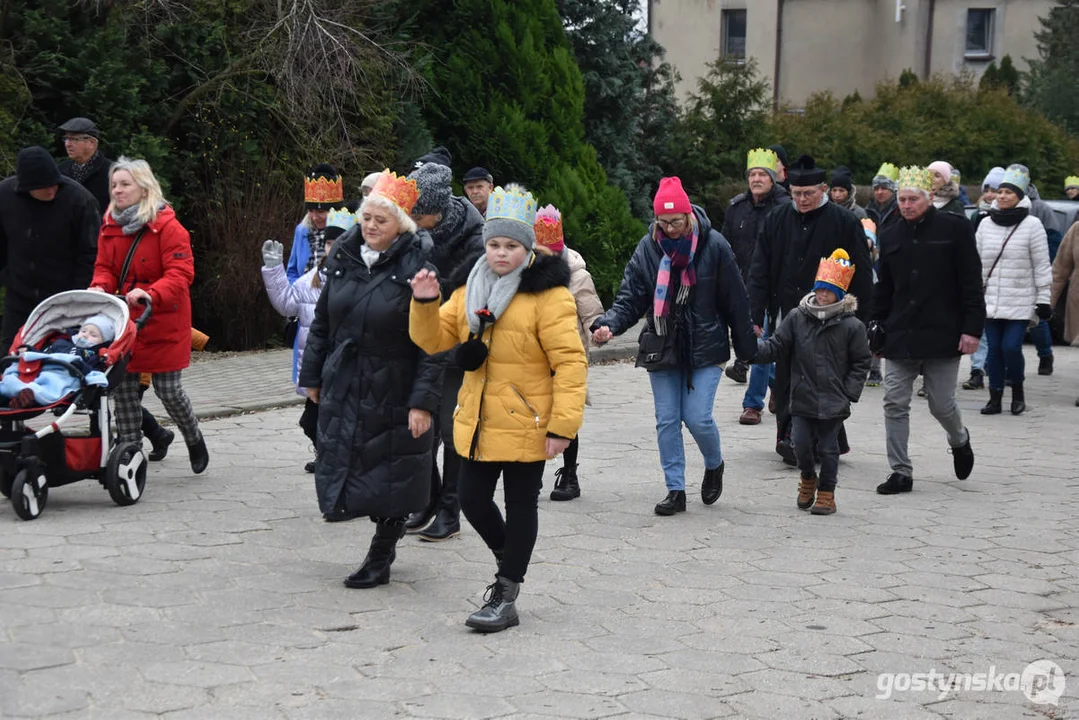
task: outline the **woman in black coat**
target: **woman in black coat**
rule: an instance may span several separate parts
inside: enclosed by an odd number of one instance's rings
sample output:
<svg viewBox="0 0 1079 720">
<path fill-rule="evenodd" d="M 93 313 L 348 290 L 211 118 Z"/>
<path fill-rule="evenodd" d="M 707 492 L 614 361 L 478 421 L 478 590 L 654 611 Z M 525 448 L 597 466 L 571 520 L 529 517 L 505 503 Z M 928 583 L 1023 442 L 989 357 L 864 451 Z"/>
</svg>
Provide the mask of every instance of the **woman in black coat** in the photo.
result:
<svg viewBox="0 0 1079 720">
<path fill-rule="evenodd" d="M 397 541 L 403 536 L 406 516 L 424 507 L 428 498 L 432 456 L 431 414 L 439 408 L 441 365 L 421 351 L 409 338 L 410 277 L 426 265 L 427 250 L 416 233 L 416 226 L 409 215 L 418 194 L 414 183 L 385 171 L 359 211 L 359 225 L 338 239 L 326 263 L 326 281 L 318 302 L 305 350 L 299 383 L 319 408 L 316 483 L 320 508 L 329 520 L 368 516 L 377 524 L 364 564 L 344 582 L 350 588 L 368 588 L 388 583 Z"/>
</svg>

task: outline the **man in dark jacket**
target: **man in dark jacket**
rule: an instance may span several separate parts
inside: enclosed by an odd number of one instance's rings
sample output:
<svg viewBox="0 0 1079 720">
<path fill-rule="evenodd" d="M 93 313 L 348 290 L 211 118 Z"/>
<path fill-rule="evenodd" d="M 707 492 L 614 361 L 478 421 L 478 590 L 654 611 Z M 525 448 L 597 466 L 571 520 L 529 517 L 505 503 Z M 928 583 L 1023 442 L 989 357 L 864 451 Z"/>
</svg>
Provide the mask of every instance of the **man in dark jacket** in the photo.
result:
<svg viewBox="0 0 1079 720">
<path fill-rule="evenodd" d="M 748 287 L 753 321 L 758 335 L 762 335 L 766 317 L 772 327 L 777 327 L 782 318 L 799 306 L 802 299 L 813 287 L 820 258 L 829 257 L 838 248 L 845 250 L 856 269 L 849 291 L 864 302 L 859 305 L 858 318 L 867 323 L 870 303 L 863 300 L 872 294 L 872 268 L 864 229 L 853 214 L 829 201 L 825 170 L 817 167 L 812 157 L 803 155 L 788 169 L 793 203 L 777 207 L 768 217 L 754 256 Z M 777 362 L 773 394 L 776 404 L 778 439 L 776 450 L 788 464 L 796 464 L 793 449 L 789 442 L 789 364 Z"/>
<path fill-rule="evenodd" d="M 914 383 L 919 373 L 923 374 L 930 412 L 945 429 L 952 452 L 955 474 L 960 480 L 969 477 L 975 463 L 969 436 L 954 398 L 961 356 L 976 351 L 985 320 L 981 264 L 971 224 L 966 218 L 932 207 L 932 178 L 928 169 L 911 167 L 900 171 L 898 201 L 903 220 L 880 235 L 881 256 L 872 317 L 884 333 L 884 345 L 873 349 L 887 359 L 884 406 L 888 459 L 893 472 L 876 490 L 885 495 L 911 491 L 913 471 L 908 452 L 910 404 Z"/>
<path fill-rule="evenodd" d="M 876 231 L 878 238 L 884 230 L 898 223 L 901 219 L 896 198 L 899 168 L 892 163 L 884 162 L 872 180 L 872 189 L 873 199 L 865 208 L 867 216 L 876 224 Z"/>
<path fill-rule="evenodd" d="M 789 192 L 776 182 L 779 158 L 772 149 L 755 149 L 748 152 L 746 177 L 749 186 L 748 191 L 737 195 L 731 202 L 724 217 L 722 233 L 731 245 L 744 282 L 748 282 L 749 274 L 754 252 L 764 225 L 764 220 L 774 207 L 791 203 Z M 755 425 L 760 423 L 770 376 L 774 370 L 771 366 L 753 366 L 752 379 L 743 399 L 743 411 L 739 421 L 742 425 Z M 748 369 L 746 363 L 736 360 L 726 368 L 726 376 L 740 383 L 745 383 Z"/>
<path fill-rule="evenodd" d="M 437 268 L 443 298 L 447 300 L 458 286 L 464 283 L 476 261 L 484 252 L 483 232 L 484 218 L 468 199 L 452 195 L 452 174 L 449 167 L 439 162 L 426 162 L 410 173 L 408 178 L 415 181 L 420 194 L 411 214 L 421 232 L 429 233 L 432 244 L 427 260 Z M 421 540 L 435 542 L 452 538 L 460 533 L 460 506 L 456 489 L 461 460 L 454 447 L 452 428 L 453 412 L 463 379 L 463 370 L 446 360 L 441 396 L 444 400 L 435 421 L 435 452 L 441 439 L 443 446 L 443 465 L 441 475 L 436 462 L 432 464 L 430 501 L 424 510 L 412 514 L 406 523 L 407 531 L 418 533 Z"/>
<path fill-rule="evenodd" d="M 6 354 L 19 328 L 37 304 L 58 292 L 88 287 L 93 274 L 101 218 L 94 197 L 78 183 L 61 175 L 54 160 L 43 147 L 27 147 L 18 152 L 15 175 L 0 182 L 0 277 L 6 290 L 2 327 L 0 331 L 0 350 Z"/>
<path fill-rule="evenodd" d="M 97 202 L 99 219 L 108 207 L 110 202 L 109 171 L 113 161 L 104 156 L 99 149 L 99 131 L 95 123 L 88 118 L 76 117 L 61 125 L 59 129 L 63 134 L 63 143 L 69 159 L 62 161 L 59 165 L 60 173 L 78 182 L 90 192 Z"/>
</svg>

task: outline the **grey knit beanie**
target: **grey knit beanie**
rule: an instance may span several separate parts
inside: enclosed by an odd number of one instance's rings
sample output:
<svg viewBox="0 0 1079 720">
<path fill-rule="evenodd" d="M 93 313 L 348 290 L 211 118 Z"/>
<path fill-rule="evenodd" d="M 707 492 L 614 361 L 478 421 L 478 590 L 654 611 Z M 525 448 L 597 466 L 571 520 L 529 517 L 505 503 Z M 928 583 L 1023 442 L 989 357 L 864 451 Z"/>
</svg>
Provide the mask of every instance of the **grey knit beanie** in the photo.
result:
<svg viewBox="0 0 1079 720">
<path fill-rule="evenodd" d="M 534 249 L 535 239 L 535 232 L 534 227 L 518 220 L 498 217 L 487 220 L 483 229 L 483 239 L 485 243 L 492 237 L 505 237 L 515 240 L 530 250 Z"/>
<path fill-rule="evenodd" d="M 413 215 L 433 215 L 443 213 L 449 204 L 452 194 L 451 190 L 452 172 L 447 166 L 429 162 L 422 165 L 408 175 L 408 179 L 415 180 L 420 194 L 412 212 Z"/>
</svg>

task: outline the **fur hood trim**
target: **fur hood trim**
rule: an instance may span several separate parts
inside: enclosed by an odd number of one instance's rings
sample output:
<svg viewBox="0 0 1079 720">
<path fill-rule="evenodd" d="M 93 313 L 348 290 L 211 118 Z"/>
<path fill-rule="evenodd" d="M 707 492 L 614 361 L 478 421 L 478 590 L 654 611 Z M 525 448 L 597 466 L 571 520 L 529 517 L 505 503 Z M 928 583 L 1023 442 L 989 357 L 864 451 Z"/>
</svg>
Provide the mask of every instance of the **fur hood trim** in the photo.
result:
<svg viewBox="0 0 1079 720">
<path fill-rule="evenodd" d="M 842 300 L 829 306 L 820 306 L 816 305 L 815 292 L 810 292 L 802 299 L 800 306 L 810 317 L 820 320 L 827 320 L 833 317 L 840 316 L 854 315 L 858 307 L 858 299 L 852 294 L 845 294 Z"/>
<path fill-rule="evenodd" d="M 553 255 L 542 251 L 537 251 L 529 267 L 522 272 L 518 292 L 537 294 L 558 287 L 568 287 L 570 280 L 570 270 L 566 261 L 560 256 Z"/>
</svg>

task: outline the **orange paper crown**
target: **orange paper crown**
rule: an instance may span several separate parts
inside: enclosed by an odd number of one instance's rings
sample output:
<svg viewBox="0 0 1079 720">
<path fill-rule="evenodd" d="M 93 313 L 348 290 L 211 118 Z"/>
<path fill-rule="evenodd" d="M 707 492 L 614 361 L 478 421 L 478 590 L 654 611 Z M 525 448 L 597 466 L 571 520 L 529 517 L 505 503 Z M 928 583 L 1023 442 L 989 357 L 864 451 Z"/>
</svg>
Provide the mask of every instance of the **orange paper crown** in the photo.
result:
<svg viewBox="0 0 1079 720">
<path fill-rule="evenodd" d="M 416 181 L 400 176 L 386 169 L 379 176 L 370 194 L 377 194 L 389 200 L 401 209 L 407 214 L 411 213 L 420 195 Z"/>
<path fill-rule="evenodd" d="M 822 258 L 819 264 L 815 281 L 829 284 L 846 292 L 853 278 L 855 271 L 855 267 L 850 261 L 849 256 L 844 249 L 836 249 L 829 258 Z"/>
<path fill-rule="evenodd" d="M 334 180 L 330 180 L 321 174 L 316 178 L 305 177 L 304 182 L 305 203 L 325 203 L 338 204 L 342 203 L 344 194 L 343 179 L 339 176 Z"/>
<path fill-rule="evenodd" d="M 552 204 L 538 210 L 534 227 L 537 244 L 559 252 L 564 248 L 563 228 L 561 214 Z"/>
</svg>

